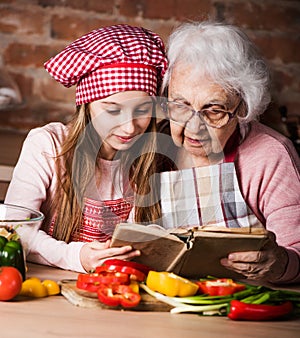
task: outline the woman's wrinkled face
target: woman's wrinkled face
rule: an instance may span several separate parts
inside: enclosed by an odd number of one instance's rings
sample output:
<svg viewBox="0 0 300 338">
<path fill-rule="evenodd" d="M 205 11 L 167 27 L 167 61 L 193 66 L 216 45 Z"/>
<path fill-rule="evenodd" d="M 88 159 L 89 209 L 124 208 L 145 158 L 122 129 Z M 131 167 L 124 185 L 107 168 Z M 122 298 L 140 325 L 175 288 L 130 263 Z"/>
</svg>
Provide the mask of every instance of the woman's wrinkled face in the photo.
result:
<svg viewBox="0 0 300 338">
<path fill-rule="evenodd" d="M 102 145 L 100 151 L 100 156 L 105 159 L 109 160 L 113 159 L 117 151 L 121 151 L 129 149 L 147 129 L 150 123 L 152 115 L 153 103 L 152 99 L 148 93 L 140 91 L 127 91 L 117 93 L 103 99 L 92 102 L 89 105 L 89 109 L 93 125 L 102 140 Z"/>
<path fill-rule="evenodd" d="M 204 76 L 195 76 L 193 73 L 193 66 L 186 64 L 178 64 L 173 70 L 169 86 L 169 95 L 168 100 L 173 101 L 187 105 L 196 111 L 207 109 L 219 109 L 232 112 L 236 109 L 240 101 L 239 97 L 231 93 L 227 93 L 221 86 L 213 82 L 208 78 Z M 214 128 L 207 125 L 200 119 L 199 115 L 195 114 L 184 124 L 175 122 L 171 120 L 171 134 L 174 142 L 177 146 L 182 147 L 193 157 L 199 157 L 208 159 L 214 154 L 222 152 L 227 141 L 234 131 L 237 124 L 237 118 L 231 119 L 228 124 L 220 128 Z"/>
</svg>

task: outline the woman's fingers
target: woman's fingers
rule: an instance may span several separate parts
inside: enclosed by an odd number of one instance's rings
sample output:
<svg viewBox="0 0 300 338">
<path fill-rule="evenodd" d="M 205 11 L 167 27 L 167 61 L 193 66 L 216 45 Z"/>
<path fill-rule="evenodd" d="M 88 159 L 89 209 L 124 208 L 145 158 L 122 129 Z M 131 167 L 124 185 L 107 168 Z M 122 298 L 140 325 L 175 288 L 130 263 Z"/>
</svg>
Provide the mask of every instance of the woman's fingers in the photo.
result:
<svg viewBox="0 0 300 338">
<path fill-rule="evenodd" d="M 277 246 L 273 246 L 260 251 L 238 252 L 228 254 L 228 258 L 224 258 L 220 261 L 222 265 L 231 270 L 233 270 L 244 275 L 245 276 L 250 279 L 258 279 L 265 280 L 270 282 L 275 281 L 283 275 L 288 259 L 286 251 L 281 247 Z"/>
<path fill-rule="evenodd" d="M 265 260 L 265 253 L 261 251 L 248 251 L 246 252 L 239 252 L 231 253 L 228 255 L 228 259 L 231 261 L 236 262 L 261 262 Z"/>
</svg>

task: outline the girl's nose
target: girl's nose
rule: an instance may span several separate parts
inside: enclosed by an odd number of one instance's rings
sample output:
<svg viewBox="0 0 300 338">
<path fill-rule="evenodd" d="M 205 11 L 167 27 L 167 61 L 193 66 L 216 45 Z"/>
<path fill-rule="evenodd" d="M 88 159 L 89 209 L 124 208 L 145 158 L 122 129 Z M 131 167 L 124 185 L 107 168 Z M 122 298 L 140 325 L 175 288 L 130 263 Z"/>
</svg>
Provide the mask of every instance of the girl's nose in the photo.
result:
<svg viewBox="0 0 300 338">
<path fill-rule="evenodd" d="M 123 121 L 122 125 L 121 127 L 124 132 L 128 134 L 133 134 L 135 130 L 135 120 L 133 119 L 128 119 L 127 121 Z"/>
</svg>

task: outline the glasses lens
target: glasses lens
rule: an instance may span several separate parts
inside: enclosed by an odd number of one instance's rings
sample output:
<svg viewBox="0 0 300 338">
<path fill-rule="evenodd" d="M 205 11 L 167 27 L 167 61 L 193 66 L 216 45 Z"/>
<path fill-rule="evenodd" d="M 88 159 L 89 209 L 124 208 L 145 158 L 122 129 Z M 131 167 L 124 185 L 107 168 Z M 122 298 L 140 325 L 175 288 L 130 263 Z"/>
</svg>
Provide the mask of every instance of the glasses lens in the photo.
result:
<svg viewBox="0 0 300 338">
<path fill-rule="evenodd" d="M 168 102 L 167 107 L 168 105 L 168 110 L 170 118 L 175 121 L 185 123 L 191 118 L 193 114 L 193 110 L 188 106 L 186 105 L 173 102 Z"/>
<path fill-rule="evenodd" d="M 224 126 L 228 123 L 229 119 L 229 115 L 226 111 L 220 110 L 208 110 L 206 109 L 201 112 L 202 114 L 203 119 L 206 124 L 215 128 L 220 128 Z"/>
<path fill-rule="evenodd" d="M 170 119 L 174 121 L 182 124 L 186 124 L 190 120 L 194 114 L 198 116 L 205 124 L 214 128 L 220 128 L 226 125 L 230 121 L 230 116 L 229 112 L 223 110 L 217 109 L 204 109 L 198 112 L 194 111 L 190 106 L 183 104 L 175 102 L 166 102 L 167 109 Z"/>
</svg>

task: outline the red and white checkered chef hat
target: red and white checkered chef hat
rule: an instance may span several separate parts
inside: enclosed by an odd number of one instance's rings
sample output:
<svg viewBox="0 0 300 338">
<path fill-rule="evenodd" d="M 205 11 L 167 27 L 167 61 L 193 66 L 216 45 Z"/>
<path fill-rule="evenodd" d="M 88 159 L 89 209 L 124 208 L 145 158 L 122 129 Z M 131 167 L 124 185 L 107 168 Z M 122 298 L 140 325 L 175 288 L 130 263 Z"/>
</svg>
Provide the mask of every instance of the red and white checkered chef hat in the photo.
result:
<svg viewBox="0 0 300 338">
<path fill-rule="evenodd" d="M 144 28 L 120 24 L 101 28 L 89 33 L 76 40 L 65 48 L 59 54 L 47 61 L 44 65 L 47 71 L 59 82 L 68 87 L 76 85 L 76 105 L 95 101 L 106 97 L 118 92 L 130 90 L 135 90 L 144 91 L 153 96 L 157 95 L 167 66 L 167 59 L 165 53 L 164 43 L 158 35 Z"/>
</svg>

